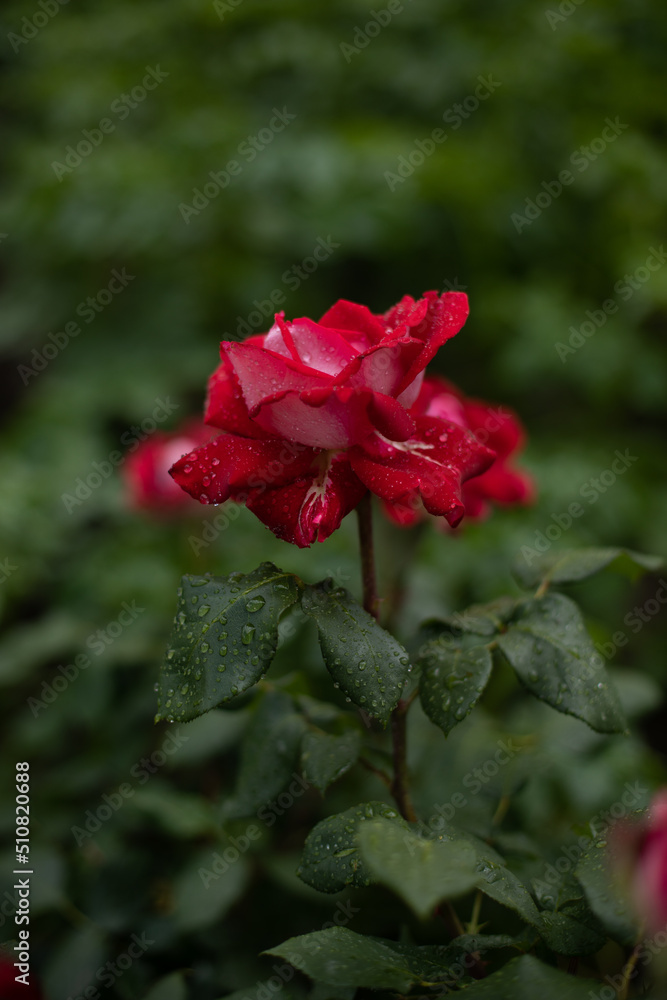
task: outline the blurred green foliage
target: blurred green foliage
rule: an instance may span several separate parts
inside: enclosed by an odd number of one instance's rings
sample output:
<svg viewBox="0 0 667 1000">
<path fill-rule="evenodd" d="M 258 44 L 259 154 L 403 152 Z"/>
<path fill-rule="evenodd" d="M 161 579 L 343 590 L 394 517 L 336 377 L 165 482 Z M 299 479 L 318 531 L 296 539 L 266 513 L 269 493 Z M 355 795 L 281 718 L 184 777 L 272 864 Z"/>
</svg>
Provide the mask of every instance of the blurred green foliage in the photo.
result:
<svg viewBox="0 0 667 1000">
<path fill-rule="evenodd" d="M 383 794 L 372 774 L 352 772 L 328 792 L 324 807 L 312 789 L 207 893 L 195 873 L 227 843 L 219 825 L 224 797 L 233 788 L 238 742 L 252 709 L 213 714 L 183 730 L 190 737 L 142 787 L 140 762 L 163 745 L 169 726 L 153 727 L 154 691 L 181 572 L 249 570 L 266 558 L 313 581 L 327 575 L 357 589 L 356 530 L 351 518 L 330 541 L 304 553 L 279 542 L 246 511 L 195 554 L 191 542 L 216 515 L 193 502 L 190 518 L 172 521 L 130 511 L 117 471 L 70 510 L 63 501 L 166 398 L 179 405 L 165 427 L 198 413 L 222 336 L 235 337 L 240 319 L 259 332 L 258 310 L 277 292 L 288 316 L 319 315 L 340 296 L 383 311 L 405 294 L 463 286 L 471 298 L 471 318 L 435 364 L 466 391 L 516 408 L 530 433 L 526 461 L 539 485 L 539 500 L 530 510 L 501 513 L 451 539 L 429 529 L 420 536 L 400 628 L 406 636 L 427 614 L 448 612 L 508 590 L 510 562 L 578 501 L 584 511 L 554 544 L 622 545 L 648 552 L 667 553 L 667 475 L 665 471 L 667 266 L 642 271 L 654 247 L 661 254 L 667 198 L 665 80 L 667 13 L 647 0 L 588 0 L 557 21 L 558 5 L 413 0 L 361 48 L 370 8 L 357 0 L 322 6 L 243 0 L 237 5 L 196 0 L 59 4 L 5 3 L 2 15 L 0 368 L 6 424 L 0 511 L 3 721 L 3 833 L 12 834 L 12 761 L 30 760 L 33 774 L 33 852 L 40 890 L 33 895 L 32 954 L 51 1000 L 76 995 L 139 934 L 155 941 L 102 996 L 211 999 L 271 975 L 271 962 L 257 953 L 332 919 L 335 903 L 298 882 L 294 873 L 305 835 L 318 817 Z M 600 643 L 622 630 L 630 641 L 617 653 L 626 706 L 642 723 L 652 754 L 638 736 L 602 738 L 499 685 L 449 740 L 415 713 L 410 747 L 420 807 L 444 802 L 505 732 L 523 733 L 527 752 L 517 758 L 509 820 L 558 852 L 572 828 L 616 800 L 625 782 L 660 783 L 666 730 L 658 710 L 664 683 L 665 613 L 648 615 L 637 633 L 623 619 L 655 595 L 659 573 L 631 588 L 610 576 L 576 588 Z M 354 930 L 392 934 L 406 915 L 379 888 L 355 893 Z M 314 697 L 329 698 L 310 629 L 300 629 L 282 647 L 283 669 L 305 668 Z M 381 578 L 386 584 L 410 556 L 410 536 L 381 524 Z M 128 781 L 133 793 L 96 834 L 77 844 L 72 830 Z M 502 774 L 471 800 L 465 822 L 486 828 L 510 779 Z M 439 127 L 446 140 L 392 190 L 385 178 Z M 182 208 L 235 158 L 242 169 L 186 222 Z M 44 708 L 30 707 L 81 653 L 91 663 Z M 626 449 L 637 458 L 613 485 L 580 493 Z M 126 602 L 144 610 L 108 644 L 96 634 L 117 620 Z M 334 248 L 312 274 L 296 271 L 320 241 Z M 67 149 L 86 141 L 84 129 L 100 141 L 70 170 Z M 105 294 L 114 270 L 133 276 L 118 294 Z M 471 112 L 479 76 L 498 82 Z M 11 906 L 3 894 L 1 940 L 12 936 Z M 280 131 L 268 130 L 276 108 L 297 116 Z M 158 66 L 165 78 L 141 98 L 142 80 Z M 12 853 L 2 859 L 2 892 L 11 892 Z M 575 351 L 557 350 L 594 317 Z M 601 140 L 607 118 L 625 126 L 612 141 Z M 554 181 L 568 168 L 575 178 L 554 198 Z M 263 148 L 251 157 L 248 136 Z M 420 933 L 439 940 L 430 923 Z"/>
</svg>

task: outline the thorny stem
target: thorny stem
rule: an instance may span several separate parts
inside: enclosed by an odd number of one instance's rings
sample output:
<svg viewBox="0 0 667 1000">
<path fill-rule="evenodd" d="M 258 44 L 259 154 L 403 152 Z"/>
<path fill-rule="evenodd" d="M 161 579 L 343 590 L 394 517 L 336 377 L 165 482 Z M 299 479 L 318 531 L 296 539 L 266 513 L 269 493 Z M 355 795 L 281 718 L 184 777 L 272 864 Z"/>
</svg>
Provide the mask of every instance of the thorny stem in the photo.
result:
<svg viewBox="0 0 667 1000">
<path fill-rule="evenodd" d="M 391 730 L 393 750 L 394 776 L 391 785 L 391 791 L 402 816 L 410 822 L 416 822 L 417 818 L 408 792 L 408 773 L 406 759 L 406 713 L 410 702 L 401 700 L 393 711 L 391 721 Z M 364 609 L 377 620 L 379 603 L 377 592 L 374 558 L 371 497 L 368 492 L 357 507 Z"/>
</svg>

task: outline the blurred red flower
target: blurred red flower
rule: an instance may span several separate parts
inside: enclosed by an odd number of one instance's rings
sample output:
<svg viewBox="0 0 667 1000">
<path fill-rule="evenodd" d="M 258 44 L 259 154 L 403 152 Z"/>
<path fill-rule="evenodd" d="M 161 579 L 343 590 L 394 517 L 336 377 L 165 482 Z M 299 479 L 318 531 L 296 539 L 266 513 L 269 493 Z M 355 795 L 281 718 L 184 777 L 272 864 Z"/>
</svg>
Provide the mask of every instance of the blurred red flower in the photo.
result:
<svg viewBox="0 0 667 1000">
<path fill-rule="evenodd" d="M 43 996 L 41 989 L 37 984 L 34 976 L 30 975 L 28 985 L 16 981 L 16 976 L 21 974 L 14 962 L 16 961 L 8 953 L 0 952 L 0 1000 L 42 1000 Z"/>
<path fill-rule="evenodd" d="M 174 481 L 169 473 L 169 467 L 184 454 L 210 440 L 212 435 L 210 430 L 200 423 L 190 422 L 182 428 L 170 433 L 156 432 L 137 445 L 134 451 L 129 452 L 122 468 L 127 500 L 132 507 L 157 511 L 169 511 L 176 512 L 193 507 L 191 499 Z"/>
</svg>

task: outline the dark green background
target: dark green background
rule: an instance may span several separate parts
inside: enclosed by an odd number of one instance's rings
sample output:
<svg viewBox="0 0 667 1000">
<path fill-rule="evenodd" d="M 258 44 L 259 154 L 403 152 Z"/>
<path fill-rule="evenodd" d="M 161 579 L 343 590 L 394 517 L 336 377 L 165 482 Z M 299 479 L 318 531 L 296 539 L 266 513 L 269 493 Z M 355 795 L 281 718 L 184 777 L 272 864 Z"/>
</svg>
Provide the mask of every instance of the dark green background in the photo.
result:
<svg viewBox="0 0 667 1000">
<path fill-rule="evenodd" d="M 155 684 L 181 572 L 249 570 L 266 558 L 313 581 L 328 574 L 358 592 L 353 518 L 326 544 L 301 552 L 278 541 L 246 511 L 196 556 L 188 539 L 201 536 L 208 513 L 193 502 L 191 519 L 177 522 L 132 513 L 115 474 L 68 512 L 62 498 L 118 447 L 121 436 L 168 397 L 179 405 L 166 428 L 200 411 L 206 377 L 216 365 L 219 340 L 278 288 L 287 316 L 319 315 L 341 296 L 383 311 L 405 294 L 464 287 L 470 298 L 471 318 L 435 364 L 466 391 L 516 408 L 530 435 L 525 461 L 538 482 L 539 500 L 530 510 L 505 512 L 451 540 L 428 530 L 422 537 L 402 630 L 429 613 L 493 597 L 510 587 L 511 561 L 575 501 L 585 510 L 557 545 L 618 544 L 660 554 L 667 553 L 665 461 L 667 265 L 626 299 L 613 286 L 640 267 L 664 238 L 667 195 L 665 84 L 666 13 L 648 0 L 587 0 L 556 20 L 557 7 L 515 0 L 499 3 L 412 0 L 359 52 L 340 51 L 370 19 L 368 4 L 242 1 L 236 8 L 195 0 L 96 3 L 78 0 L 60 7 L 25 45 L 15 39 L 43 7 L 8 2 L 1 13 L 1 404 L 6 420 L 0 506 L 0 556 L 7 568 L 0 590 L 4 634 L 0 644 L 7 832 L 14 759 L 30 760 L 34 775 L 34 849 L 42 851 L 42 898 L 35 897 L 34 960 L 55 1000 L 87 985 L 98 965 L 122 952 L 132 933 L 153 927 L 158 944 L 104 995 L 140 998 L 161 975 L 190 966 L 189 997 L 214 998 L 271 973 L 256 952 L 331 918 L 332 903 L 294 885 L 292 863 L 319 809 L 315 793 L 297 808 L 228 924 L 218 923 L 227 903 L 197 926 L 198 900 L 175 904 L 178 877 L 199 851 L 208 858 L 217 843 L 215 811 L 234 774 L 238 715 L 222 717 L 147 784 L 145 803 L 127 805 L 79 850 L 70 831 L 166 734 L 152 725 Z M 660 775 L 635 738 L 602 740 L 557 717 L 553 734 L 531 701 L 532 722 L 553 762 L 548 777 L 533 775 L 523 820 L 559 845 L 571 827 L 613 801 L 625 780 Z M 657 709 L 664 680 L 664 611 L 634 634 L 622 619 L 657 592 L 659 574 L 631 588 L 609 577 L 580 589 L 594 634 L 602 642 L 621 629 L 631 640 L 618 656 L 621 666 L 653 675 L 639 698 L 646 732 L 659 752 L 666 744 Z M 425 803 L 445 800 L 434 761 L 451 759 L 451 747 L 427 724 L 414 743 Z M 26 702 L 82 651 L 93 661 L 56 701 L 34 717 Z M 244 164 L 241 173 L 186 225 L 178 208 L 234 157 Z M 448 139 L 392 192 L 384 176 L 438 127 Z M 52 166 L 106 117 L 116 126 L 80 165 L 58 178 Z M 575 180 L 520 233 L 511 218 L 569 167 Z M 269 123 L 275 106 L 297 116 L 251 163 L 238 153 L 238 146 Z M 77 315 L 78 305 L 107 286 L 114 267 L 135 277 L 90 324 Z M 610 298 L 619 309 L 563 362 L 555 348 Z M 79 320 L 81 332 L 34 377 L 19 373 L 66 323 Z M 86 642 L 118 616 L 125 600 L 146 610 L 99 656 Z M 110 108 L 156 65 L 169 76 L 123 119 Z M 591 504 L 579 491 L 627 449 L 637 460 Z M 490 75 L 500 84 L 456 130 L 442 117 Z M 283 276 L 312 252 L 319 238 L 340 244 L 298 288 Z M 457 759 L 462 774 L 483 755 L 489 716 L 470 726 Z M 382 527 L 382 579 L 388 581 L 409 543 L 406 536 Z M 599 156 L 584 161 L 576 152 L 601 136 L 608 117 L 626 126 Z M 326 810 L 382 794 L 360 778 Z M 293 643 L 287 665 L 311 667 L 311 633 Z M 354 928 L 396 933 L 365 910 Z M 10 938 L 14 925 L 6 918 L 0 936 Z"/>
</svg>

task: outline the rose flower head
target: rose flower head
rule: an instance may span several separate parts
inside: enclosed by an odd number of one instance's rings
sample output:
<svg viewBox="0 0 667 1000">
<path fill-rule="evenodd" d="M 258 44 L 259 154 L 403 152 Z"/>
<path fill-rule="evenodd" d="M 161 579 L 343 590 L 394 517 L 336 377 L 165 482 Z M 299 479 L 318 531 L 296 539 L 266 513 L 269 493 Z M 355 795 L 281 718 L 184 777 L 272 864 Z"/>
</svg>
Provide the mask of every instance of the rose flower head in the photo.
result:
<svg viewBox="0 0 667 1000">
<path fill-rule="evenodd" d="M 240 343 L 225 341 L 221 343 L 221 364 L 209 380 L 205 422 L 223 431 L 218 438 L 182 457 L 170 470 L 175 481 L 200 502 L 218 504 L 230 498 L 245 505 L 280 538 L 304 547 L 327 538 L 369 490 L 388 503 L 408 505 L 418 496 L 426 510 L 456 526 L 465 512 L 462 483 L 490 468 L 496 453 L 479 441 L 466 425 L 415 408 L 424 380 L 424 370 L 441 346 L 461 329 L 469 310 L 464 293 L 429 291 L 419 301 L 407 296 L 381 316 L 362 305 L 340 299 L 318 322 L 305 317 L 288 322 L 280 312 L 269 332 Z"/>
<path fill-rule="evenodd" d="M 611 842 L 610 859 L 614 874 L 629 897 L 637 916 L 649 935 L 654 935 L 659 931 L 667 931 L 667 789 L 662 789 L 653 796 L 647 815 L 638 822 L 628 820 L 618 825 Z"/>
</svg>

